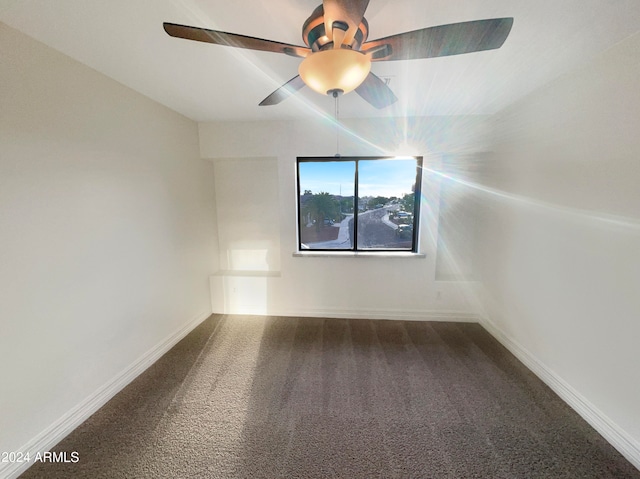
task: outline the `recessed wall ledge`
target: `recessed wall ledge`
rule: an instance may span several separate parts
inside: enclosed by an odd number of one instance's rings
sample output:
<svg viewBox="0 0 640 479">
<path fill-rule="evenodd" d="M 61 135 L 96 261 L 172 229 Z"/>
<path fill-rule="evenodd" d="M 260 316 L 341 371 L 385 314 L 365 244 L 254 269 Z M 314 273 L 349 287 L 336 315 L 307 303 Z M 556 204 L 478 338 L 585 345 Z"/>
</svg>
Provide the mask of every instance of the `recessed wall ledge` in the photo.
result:
<svg viewBox="0 0 640 479">
<path fill-rule="evenodd" d="M 265 270 L 219 270 L 211 276 L 224 276 L 247 277 L 277 277 L 281 276 L 281 271 Z"/>
</svg>

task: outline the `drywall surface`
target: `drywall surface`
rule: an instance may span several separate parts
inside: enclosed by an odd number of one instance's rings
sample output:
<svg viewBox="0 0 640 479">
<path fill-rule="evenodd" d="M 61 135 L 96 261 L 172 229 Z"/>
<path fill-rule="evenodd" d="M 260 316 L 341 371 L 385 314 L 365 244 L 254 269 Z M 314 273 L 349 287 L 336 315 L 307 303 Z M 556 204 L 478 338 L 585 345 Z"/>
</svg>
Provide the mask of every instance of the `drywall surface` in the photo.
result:
<svg viewBox="0 0 640 479">
<path fill-rule="evenodd" d="M 220 270 L 229 272 L 280 271 L 279 216 L 277 205 L 279 204 L 277 158 L 248 158 L 230 160 L 220 159 L 214 161 L 217 221 L 218 225 L 219 262 Z"/>
<path fill-rule="evenodd" d="M 215 312 L 315 316 L 426 319 L 442 318 L 474 320 L 477 316 L 475 282 L 458 277 L 445 281 L 436 281 L 436 259 L 442 172 L 454 169 L 460 174 L 474 153 L 486 149 L 487 117 L 437 117 L 422 118 L 359 120 L 343 120 L 338 138 L 335 124 L 323 118 L 301 122 L 276 121 L 269 122 L 205 123 L 199 124 L 201 156 L 215 162 L 217 171 L 234 184 L 229 184 L 220 177 L 215 180 L 226 185 L 217 189 L 217 205 L 227 205 L 234 213 L 218 213 L 222 264 L 232 257 L 239 268 L 224 268 L 211 278 L 213 308 Z M 424 159 L 422 210 L 420 233 L 420 257 L 348 256 L 293 256 L 297 249 L 297 225 L 296 158 L 308 156 L 334 156 L 338 148 L 341 155 L 422 155 Z M 248 225 L 267 221 L 260 233 L 229 242 L 231 232 L 244 231 Z M 263 191 L 258 199 L 238 193 L 256 189 Z"/>
<path fill-rule="evenodd" d="M 197 124 L 0 23 L 0 361 L 2 365 L 0 396 L 0 451 L 17 451 L 185 325 L 211 313 L 208 277 L 216 268 L 213 165 L 199 158 Z"/>
<path fill-rule="evenodd" d="M 584 398 L 585 409 L 593 409 L 599 421 L 617 433 L 640 465 L 640 356 L 637 349 L 640 336 L 640 137 L 640 91 L 637 80 L 640 75 L 640 34 L 621 43 L 586 66 L 550 84 L 498 116 L 495 123 L 495 152 L 485 171 L 481 259 L 487 320 L 507 339 L 531 357 L 577 399 Z"/>
</svg>

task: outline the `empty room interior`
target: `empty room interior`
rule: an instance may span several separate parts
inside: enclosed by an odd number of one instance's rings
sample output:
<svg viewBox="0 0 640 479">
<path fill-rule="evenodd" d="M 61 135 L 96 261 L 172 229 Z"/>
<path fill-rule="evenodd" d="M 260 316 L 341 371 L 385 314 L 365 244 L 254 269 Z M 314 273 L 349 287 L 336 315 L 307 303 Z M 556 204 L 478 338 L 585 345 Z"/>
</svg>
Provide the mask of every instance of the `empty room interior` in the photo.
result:
<svg viewBox="0 0 640 479">
<path fill-rule="evenodd" d="M 433 477 L 582 477 L 640 477 L 640 3 L 636 0 L 443 1 L 439 0 L 250 0 L 0 1 L 0 462 L 0 477 Z"/>
</svg>

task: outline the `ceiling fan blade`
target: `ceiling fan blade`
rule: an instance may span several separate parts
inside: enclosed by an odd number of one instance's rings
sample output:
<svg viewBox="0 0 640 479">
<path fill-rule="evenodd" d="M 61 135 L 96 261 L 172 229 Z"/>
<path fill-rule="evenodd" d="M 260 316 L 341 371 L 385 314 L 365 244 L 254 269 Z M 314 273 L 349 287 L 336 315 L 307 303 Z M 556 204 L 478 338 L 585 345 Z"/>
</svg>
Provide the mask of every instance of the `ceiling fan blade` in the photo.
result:
<svg viewBox="0 0 640 479">
<path fill-rule="evenodd" d="M 272 93 L 261 102 L 258 106 L 268 106 L 277 104 L 283 101 L 296 92 L 302 88 L 305 84 L 300 76 L 298 75 L 287 82 Z"/>
<path fill-rule="evenodd" d="M 427 58 L 454 55 L 500 48 L 503 44 L 510 32 L 513 24 L 513 18 L 496 18 L 437 26 L 394 35 L 364 43 L 362 47 L 363 53 L 375 49 L 371 56 L 372 61 L 386 61 Z"/>
<path fill-rule="evenodd" d="M 268 52 L 283 53 L 291 56 L 300 57 L 306 57 L 311 50 L 305 47 L 252 37 L 219 31 L 170 23 L 163 23 L 164 29 L 168 35 L 178 38 L 215 44 Z"/>
<path fill-rule="evenodd" d="M 353 40 L 367 8 L 369 0 L 323 0 L 323 5 L 325 25 L 325 30 L 328 37 L 333 41 L 333 29 L 332 25 L 334 21 L 344 22 L 349 25 L 344 38 L 343 43 L 349 45 Z"/>
<path fill-rule="evenodd" d="M 363 98 L 363 99 L 378 109 L 384 108 L 396 102 L 397 98 L 384 81 L 374 74 L 370 72 L 362 84 L 354 90 Z"/>
</svg>

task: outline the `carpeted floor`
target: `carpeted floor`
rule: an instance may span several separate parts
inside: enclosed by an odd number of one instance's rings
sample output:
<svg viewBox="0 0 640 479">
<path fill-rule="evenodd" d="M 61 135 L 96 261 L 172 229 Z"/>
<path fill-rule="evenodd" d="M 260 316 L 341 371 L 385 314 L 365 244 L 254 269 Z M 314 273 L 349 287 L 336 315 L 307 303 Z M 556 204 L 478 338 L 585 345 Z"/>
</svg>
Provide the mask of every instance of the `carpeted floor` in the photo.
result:
<svg viewBox="0 0 640 479">
<path fill-rule="evenodd" d="M 640 478 L 639 472 L 478 324 L 460 323 L 212 316 L 57 446 L 55 451 L 78 452 L 81 461 L 67 464 L 37 464 L 20 477 L 27 478 L 541 478 Z"/>
</svg>

